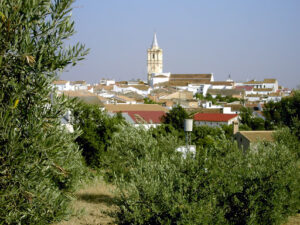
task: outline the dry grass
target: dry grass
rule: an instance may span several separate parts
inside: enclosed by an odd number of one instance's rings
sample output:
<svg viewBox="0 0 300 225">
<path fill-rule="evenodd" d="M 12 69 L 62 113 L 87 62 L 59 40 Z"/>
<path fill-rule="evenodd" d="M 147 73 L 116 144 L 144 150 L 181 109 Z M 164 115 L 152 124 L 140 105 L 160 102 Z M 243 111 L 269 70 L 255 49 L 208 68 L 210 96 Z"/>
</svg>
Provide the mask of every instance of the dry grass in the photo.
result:
<svg viewBox="0 0 300 225">
<path fill-rule="evenodd" d="M 300 214 L 295 215 L 297 216 L 290 217 L 288 221 L 285 225 L 300 225 Z"/>
<path fill-rule="evenodd" d="M 73 201 L 72 206 L 76 214 L 67 221 L 63 221 L 54 225 L 94 225 L 99 224 L 104 225 L 109 224 L 113 224 L 113 218 L 108 213 L 116 211 L 116 206 L 114 204 L 114 186 L 111 185 L 104 182 L 102 178 L 97 178 L 91 183 L 86 185 L 82 188 L 76 193 L 76 200 Z"/>
</svg>

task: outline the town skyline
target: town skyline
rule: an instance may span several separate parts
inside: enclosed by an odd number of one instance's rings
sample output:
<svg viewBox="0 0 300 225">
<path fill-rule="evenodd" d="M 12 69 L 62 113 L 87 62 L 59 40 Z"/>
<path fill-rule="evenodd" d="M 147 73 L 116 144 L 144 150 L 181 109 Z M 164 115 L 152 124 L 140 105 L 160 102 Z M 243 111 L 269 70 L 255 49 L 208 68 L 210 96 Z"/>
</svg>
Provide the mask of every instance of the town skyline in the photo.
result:
<svg viewBox="0 0 300 225">
<path fill-rule="evenodd" d="M 74 6 L 73 16 L 77 33 L 70 41 L 71 43 L 79 41 L 91 49 L 90 54 L 74 68 L 69 69 L 61 75 L 59 79 L 74 80 L 85 80 L 90 83 L 98 82 L 102 78 L 109 78 L 119 80 L 125 80 L 138 79 L 147 80 L 147 50 L 152 43 L 153 33 L 157 33 L 158 42 L 164 53 L 164 67 L 163 72 L 180 73 L 213 73 L 216 80 L 226 80 L 229 74 L 234 81 L 261 80 L 265 78 L 275 78 L 285 87 L 294 88 L 300 84 L 299 70 L 300 30 L 295 28 L 300 26 L 300 17 L 297 13 L 300 5 L 297 1 L 282 2 L 278 1 L 264 2 L 255 1 L 242 3 L 235 1 L 213 3 L 189 1 L 185 4 L 179 1 L 166 2 L 152 1 L 152 4 L 133 1 L 127 4 L 121 1 L 99 2 L 93 0 L 87 1 L 77 0 Z"/>
</svg>

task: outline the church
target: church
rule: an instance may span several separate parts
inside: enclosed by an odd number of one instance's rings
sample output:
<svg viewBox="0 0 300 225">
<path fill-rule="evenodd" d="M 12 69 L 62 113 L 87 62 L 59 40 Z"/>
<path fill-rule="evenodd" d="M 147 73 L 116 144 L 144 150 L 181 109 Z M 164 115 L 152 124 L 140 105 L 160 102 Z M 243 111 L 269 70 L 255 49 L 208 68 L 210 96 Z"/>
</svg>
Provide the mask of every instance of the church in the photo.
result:
<svg viewBox="0 0 300 225">
<path fill-rule="evenodd" d="M 208 74 L 172 74 L 169 72 L 167 73 L 163 72 L 163 50 L 159 47 L 156 34 L 155 32 L 154 35 L 151 47 L 147 51 L 147 78 L 148 84 L 152 87 L 159 85 L 182 86 L 182 85 L 186 86 L 189 84 L 201 83 L 202 84 L 209 83 L 215 80 L 212 73 Z"/>
</svg>

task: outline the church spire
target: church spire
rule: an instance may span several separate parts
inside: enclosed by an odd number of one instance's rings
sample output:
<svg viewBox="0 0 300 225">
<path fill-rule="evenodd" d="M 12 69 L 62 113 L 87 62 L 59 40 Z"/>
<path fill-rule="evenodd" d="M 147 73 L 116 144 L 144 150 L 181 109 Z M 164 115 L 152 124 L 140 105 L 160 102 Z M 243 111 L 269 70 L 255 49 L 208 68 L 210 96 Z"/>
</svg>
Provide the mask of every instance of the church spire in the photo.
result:
<svg viewBox="0 0 300 225">
<path fill-rule="evenodd" d="M 152 44 L 151 48 L 152 46 L 152 49 L 156 49 L 159 48 L 157 40 L 156 33 L 154 33 L 154 35 Z"/>
</svg>

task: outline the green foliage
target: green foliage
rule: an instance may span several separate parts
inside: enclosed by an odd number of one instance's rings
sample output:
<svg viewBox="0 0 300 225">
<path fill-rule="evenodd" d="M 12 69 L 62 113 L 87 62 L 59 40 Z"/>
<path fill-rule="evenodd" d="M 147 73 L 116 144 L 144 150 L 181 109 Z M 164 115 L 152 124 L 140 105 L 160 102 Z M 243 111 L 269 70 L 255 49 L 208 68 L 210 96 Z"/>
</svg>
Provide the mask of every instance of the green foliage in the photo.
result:
<svg viewBox="0 0 300 225">
<path fill-rule="evenodd" d="M 254 117 L 253 119 L 252 117 L 251 124 L 250 123 L 252 130 L 264 130 L 265 128 L 265 122 L 262 118 L 256 117 Z"/>
<path fill-rule="evenodd" d="M 225 102 L 230 103 L 235 101 L 239 101 L 239 99 L 237 98 L 235 98 L 231 96 L 227 96 L 223 97 L 219 94 L 218 94 L 215 99 L 219 101 L 220 102 Z"/>
<path fill-rule="evenodd" d="M 233 124 L 229 125 L 221 125 L 221 127 L 224 132 L 225 136 L 227 140 L 232 140 L 233 136 Z"/>
<path fill-rule="evenodd" d="M 240 114 L 239 114 L 241 119 L 241 123 L 248 126 L 249 127 L 251 127 L 251 123 L 252 115 L 253 112 L 251 108 L 246 107 L 242 107 L 240 110 Z"/>
<path fill-rule="evenodd" d="M 14 1 L 4 0 L 0 2 L 0 106 L 0 218 L 1 224 L 47 224 L 53 221 L 63 219 L 69 212 L 67 205 L 71 199 L 71 195 L 78 180 L 86 173 L 79 149 L 74 140 L 79 133 L 68 133 L 60 123 L 60 118 L 65 114 L 67 101 L 63 97 L 53 97 L 51 102 L 50 96 L 52 92 L 51 82 L 56 78 L 58 72 L 70 64 L 76 64 L 76 60 L 81 60 L 86 53 L 83 46 L 77 45 L 68 49 L 64 48 L 63 41 L 74 33 L 74 24 L 70 19 L 71 5 L 74 1 L 64 0 L 57 1 L 45 0 L 24 1 L 18 0 Z"/>
<path fill-rule="evenodd" d="M 160 135 L 155 137 L 154 133 L 158 134 L 154 130 L 148 131 L 142 128 L 136 128 L 129 126 L 119 125 L 119 131 L 113 134 L 110 147 L 108 149 L 106 159 L 106 173 L 107 177 L 111 180 L 115 177 L 123 177 L 127 180 L 130 180 L 131 176 L 129 175 L 131 169 L 136 167 L 139 160 L 144 159 L 149 154 L 154 158 L 159 159 L 162 153 L 169 155 L 173 153 L 180 142 L 176 137 L 169 134 Z"/>
<path fill-rule="evenodd" d="M 213 146 L 216 138 L 217 139 L 220 138 L 224 136 L 224 131 L 220 128 L 216 127 L 204 126 L 194 126 L 192 134 L 192 144 L 196 145 L 199 148 L 204 148 L 209 146 Z"/>
<path fill-rule="evenodd" d="M 202 95 L 204 94 L 199 93 L 196 93 L 194 96 L 195 98 L 200 100 L 204 100 L 206 98 Z"/>
<path fill-rule="evenodd" d="M 263 113 L 266 119 L 266 128 L 269 129 L 274 129 L 276 125 L 280 124 L 281 123 L 280 106 L 279 104 L 272 101 L 270 101 L 264 105 Z"/>
<path fill-rule="evenodd" d="M 268 129 L 272 129 L 279 126 L 279 127 L 283 125 L 288 126 L 299 139 L 300 139 L 300 121 L 299 123 L 300 117 L 300 91 L 294 91 L 293 96 L 288 97 L 284 98 L 279 102 L 276 103 L 272 102 L 272 101 L 264 105 L 264 110 L 263 112 L 266 118 L 266 122 L 267 126 Z"/>
<path fill-rule="evenodd" d="M 184 119 L 185 119 L 189 118 L 188 114 L 185 110 L 184 108 L 183 108 L 179 105 L 178 105 L 174 107 L 164 116 L 163 116 L 162 120 L 164 124 L 168 124 L 172 125 L 175 129 L 179 130 L 183 130 L 184 124 Z"/>
<path fill-rule="evenodd" d="M 265 128 L 265 121 L 261 118 L 252 116 L 253 112 L 252 108 L 242 107 L 240 111 L 241 123 L 242 123 L 240 127 L 243 130 L 264 130 Z"/>
<path fill-rule="evenodd" d="M 154 101 L 149 98 L 144 98 L 144 104 L 160 104 Z"/>
<path fill-rule="evenodd" d="M 77 137 L 76 141 L 82 149 L 82 154 L 88 166 L 95 168 L 99 168 L 103 166 L 104 154 L 111 142 L 112 137 L 114 132 L 118 131 L 117 125 L 125 122 L 122 115 L 118 114 L 113 117 L 108 116 L 106 113 L 101 111 L 97 105 L 90 105 L 82 102 L 78 102 L 73 109 L 73 114 L 74 118 L 73 122 L 74 128 L 80 129 L 82 131 L 81 135 Z"/>
<path fill-rule="evenodd" d="M 205 100 L 210 101 L 213 103 L 211 104 L 216 104 L 216 102 L 217 102 L 215 98 L 213 98 L 211 94 L 207 93 L 205 99 Z"/>
<path fill-rule="evenodd" d="M 158 159 L 152 152 L 145 151 L 145 155 L 137 160 L 132 168 L 128 171 L 131 179 L 127 180 L 120 176 L 117 186 L 121 189 L 118 204 L 120 210 L 117 215 L 117 223 L 122 224 L 279 224 L 296 212 L 299 206 L 299 170 L 295 156 L 284 144 L 285 139 L 275 144 L 268 144 L 262 143 L 254 149 L 249 150 L 246 154 L 241 151 L 231 142 L 222 137 L 214 139 L 212 144 L 198 151 L 195 158 L 189 156 L 185 160 L 178 154 L 164 154 L 163 151 Z"/>
</svg>

